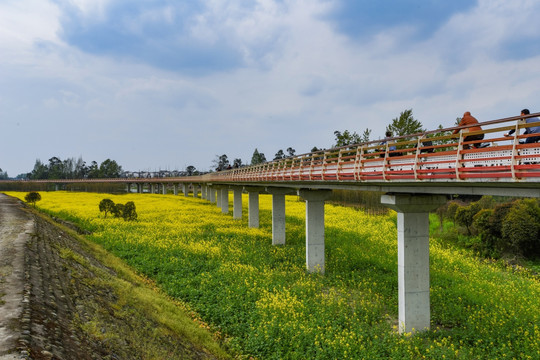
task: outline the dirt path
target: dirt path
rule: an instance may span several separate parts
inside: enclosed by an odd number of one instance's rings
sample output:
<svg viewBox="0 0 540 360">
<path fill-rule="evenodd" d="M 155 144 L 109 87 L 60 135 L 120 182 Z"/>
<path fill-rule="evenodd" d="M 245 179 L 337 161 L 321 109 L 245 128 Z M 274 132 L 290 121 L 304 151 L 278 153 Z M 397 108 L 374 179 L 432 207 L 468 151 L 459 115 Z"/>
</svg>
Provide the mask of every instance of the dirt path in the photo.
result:
<svg viewBox="0 0 540 360">
<path fill-rule="evenodd" d="M 49 222 L 22 209 L 21 201 L 0 194 L 0 360 L 22 359 L 82 359 L 216 359 L 212 354 L 198 348 L 147 316 L 144 311 L 128 301 L 115 291 L 111 278 L 116 278 L 116 273 L 96 260 L 83 245 L 66 232 Z"/>
<path fill-rule="evenodd" d="M 30 240 L 34 229 L 34 223 L 32 217 L 27 213 L 21 211 L 17 202 L 0 193 L 0 360 L 8 360 L 20 358 L 19 341 L 23 332 L 21 317 L 23 310 L 23 304 L 27 304 L 29 300 L 28 293 L 25 289 L 24 255 L 26 243 Z"/>
</svg>

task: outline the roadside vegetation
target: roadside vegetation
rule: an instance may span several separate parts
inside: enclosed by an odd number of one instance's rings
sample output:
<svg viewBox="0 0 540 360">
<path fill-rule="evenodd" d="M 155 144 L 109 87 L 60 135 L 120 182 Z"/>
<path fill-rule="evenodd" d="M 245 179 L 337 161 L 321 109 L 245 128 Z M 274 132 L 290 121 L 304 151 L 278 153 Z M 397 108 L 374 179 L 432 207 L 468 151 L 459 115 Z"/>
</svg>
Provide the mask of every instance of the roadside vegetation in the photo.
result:
<svg viewBox="0 0 540 360">
<path fill-rule="evenodd" d="M 437 214 L 432 214 L 431 269 L 431 330 L 415 335 L 397 333 L 398 296 L 397 277 L 396 215 L 392 211 L 384 215 L 368 215 L 354 208 L 328 205 L 326 209 L 326 275 L 310 274 L 305 271 L 305 205 L 295 196 L 287 196 L 287 245 L 271 246 L 271 196 L 261 195 L 260 204 L 261 228 L 248 229 L 246 215 L 241 221 L 224 214 L 214 205 L 202 200 L 169 195 L 134 194 L 109 197 L 114 202 L 137 202 L 138 219 L 134 223 L 100 215 L 98 205 L 102 199 L 101 194 L 53 192 L 42 194 L 42 200 L 37 207 L 50 214 L 74 222 L 93 234 L 86 237 L 119 257 L 173 298 L 190 307 L 231 352 L 262 359 L 355 359 L 359 358 L 378 359 L 398 358 L 459 359 L 535 359 L 540 357 L 540 277 L 523 266 L 481 257 L 477 250 L 445 241 L 444 234 L 451 231 L 461 232 L 450 219 L 443 217 L 441 233 Z M 25 193 L 8 193 L 20 199 Z M 247 196 L 243 203 L 247 210 Z"/>
</svg>

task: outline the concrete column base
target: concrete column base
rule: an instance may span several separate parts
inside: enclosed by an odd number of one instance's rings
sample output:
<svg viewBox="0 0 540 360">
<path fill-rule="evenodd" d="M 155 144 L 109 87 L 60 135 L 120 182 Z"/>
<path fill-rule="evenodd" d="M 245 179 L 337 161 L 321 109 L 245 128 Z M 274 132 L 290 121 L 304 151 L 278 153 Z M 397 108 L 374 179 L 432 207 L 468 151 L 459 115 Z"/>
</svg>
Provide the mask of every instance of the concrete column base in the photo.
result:
<svg viewBox="0 0 540 360">
<path fill-rule="evenodd" d="M 436 195 L 423 195 L 402 194 L 398 195 L 382 195 L 381 203 L 397 211 L 398 253 L 398 281 L 399 303 L 399 333 L 417 332 L 430 329 L 430 286 L 429 263 L 429 212 L 444 204 L 447 200 L 446 196 Z"/>
</svg>

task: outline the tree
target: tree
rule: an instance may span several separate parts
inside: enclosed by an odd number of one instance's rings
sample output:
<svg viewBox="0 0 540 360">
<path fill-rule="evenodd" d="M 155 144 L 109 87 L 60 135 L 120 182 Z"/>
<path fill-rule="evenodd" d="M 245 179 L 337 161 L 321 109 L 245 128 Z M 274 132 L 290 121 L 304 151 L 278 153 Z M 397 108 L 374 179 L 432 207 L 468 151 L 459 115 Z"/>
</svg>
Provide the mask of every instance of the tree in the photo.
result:
<svg viewBox="0 0 540 360">
<path fill-rule="evenodd" d="M 346 129 L 343 133 L 341 132 L 336 130 L 334 132 L 336 144 L 332 147 L 339 147 L 348 145 L 361 143 L 362 141 L 359 135 L 355 132 L 351 133 L 347 130 Z"/>
<path fill-rule="evenodd" d="M 285 156 L 283 150 L 280 149 L 275 155 L 274 159 L 272 160 L 279 160 L 285 158 Z"/>
<path fill-rule="evenodd" d="M 230 163 L 226 154 L 224 154 L 220 156 L 216 155 L 216 159 L 213 160 L 214 167 L 215 167 L 217 171 L 219 171 L 227 169 L 230 164 Z"/>
<path fill-rule="evenodd" d="M 88 168 L 88 173 L 87 171 L 88 178 L 98 178 L 100 177 L 98 164 L 97 163 L 96 161 L 92 161 L 89 167 Z"/>
<path fill-rule="evenodd" d="M 540 253 L 540 208 L 536 199 L 523 199 L 515 202 L 511 209 L 508 212 L 503 221 L 502 228 L 502 234 L 507 240 L 515 252 L 525 256 L 534 256 Z"/>
<path fill-rule="evenodd" d="M 133 201 L 129 201 L 124 205 L 122 217 L 127 221 L 132 221 L 137 219 L 136 207 Z"/>
<path fill-rule="evenodd" d="M 99 168 L 99 173 L 100 177 L 105 178 L 119 178 L 122 172 L 122 167 L 114 160 L 106 159 L 106 160 L 102 162 Z"/>
<path fill-rule="evenodd" d="M 400 113 L 399 117 L 393 119 L 391 124 L 386 127 L 386 131 L 390 131 L 394 136 L 402 136 L 414 134 L 423 132 L 427 131 L 423 127 L 420 121 L 416 120 L 412 115 L 412 109 L 408 109 Z"/>
<path fill-rule="evenodd" d="M 363 143 L 369 142 L 370 141 L 370 137 L 372 130 L 367 128 L 366 128 L 362 134 L 360 140 Z"/>
<path fill-rule="evenodd" d="M 102 200 L 101 201 L 99 204 L 99 208 L 100 212 L 104 212 L 104 218 L 106 218 L 108 213 L 111 212 L 113 212 L 115 205 L 115 203 L 111 200 L 107 198 Z"/>
<path fill-rule="evenodd" d="M 233 162 L 233 167 L 238 168 L 242 166 L 242 160 L 239 158 L 235 158 Z"/>
<path fill-rule="evenodd" d="M 288 156 L 293 156 L 295 155 L 295 151 L 297 151 L 291 147 L 290 147 L 286 149 Z"/>
<path fill-rule="evenodd" d="M 187 176 L 193 176 L 196 171 L 196 167 L 191 165 L 186 167 L 186 172 Z"/>
<path fill-rule="evenodd" d="M 61 160 L 57 157 L 53 157 L 48 160 L 49 161 L 48 170 L 48 178 L 51 179 L 59 179 L 64 178 L 63 164 Z"/>
<path fill-rule="evenodd" d="M 6 171 L 5 173 L 0 167 L 0 179 L 8 179 L 8 175 Z"/>
<path fill-rule="evenodd" d="M 118 217 L 123 217 L 124 208 L 124 204 L 118 203 L 120 204 L 115 204 L 115 205 L 112 211 L 111 211 L 114 216 L 115 217 L 120 218 Z"/>
<path fill-rule="evenodd" d="M 47 179 L 48 177 L 48 167 L 44 164 L 38 159 L 37 158 L 33 169 L 30 176 L 30 179 L 34 180 Z"/>
<path fill-rule="evenodd" d="M 36 202 L 41 200 L 41 195 L 37 192 L 30 192 L 25 195 L 25 201 L 28 203 L 30 203 L 35 207 Z"/>
<path fill-rule="evenodd" d="M 259 153 L 257 149 L 257 147 L 254 151 L 254 152 L 251 159 L 251 165 L 255 165 L 266 162 L 266 158 L 264 154 L 265 153 Z"/>
<path fill-rule="evenodd" d="M 481 210 L 480 206 L 476 203 L 471 203 L 470 205 L 458 208 L 455 215 L 455 220 L 457 224 L 461 225 L 466 227 L 468 235 L 472 235 L 471 226 L 474 220 L 474 216 Z"/>
</svg>

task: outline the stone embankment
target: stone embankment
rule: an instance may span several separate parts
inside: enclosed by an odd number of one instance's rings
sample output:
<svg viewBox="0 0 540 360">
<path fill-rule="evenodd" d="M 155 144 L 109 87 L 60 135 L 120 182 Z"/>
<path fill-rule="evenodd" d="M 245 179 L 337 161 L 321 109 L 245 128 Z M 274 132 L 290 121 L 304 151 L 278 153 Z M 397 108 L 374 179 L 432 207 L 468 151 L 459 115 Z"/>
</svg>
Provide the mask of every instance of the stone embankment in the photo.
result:
<svg viewBox="0 0 540 360">
<path fill-rule="evenodd" d="M 20 201 L 0 194 L 0 360 L 27 359 L 142 359 L 141 350 L 150 346 L 172 359 L 215 359 L 212 355 L 198 349 L 184 339 L 164 331 L 150 340 L 153 344 L 145 344 L 140 338 L 148 338 L 145 333 L 156 329 L 156 324 L 136 309 L 123 309 L 114 290 L 98 277 L 104 273 L 114 276 L 114 271 L 101 264 L 75 239 L 62 229 L 23 209 L 24 205 Z"/>
</svg>

